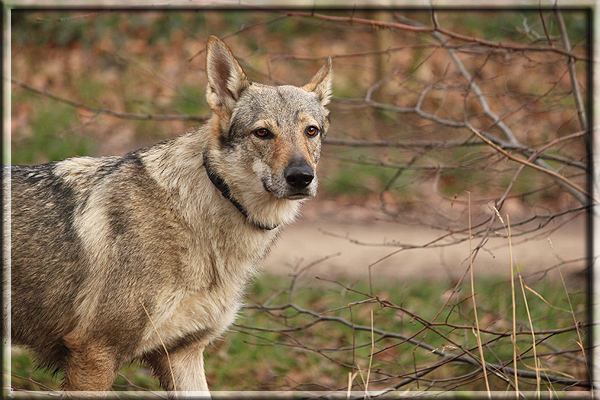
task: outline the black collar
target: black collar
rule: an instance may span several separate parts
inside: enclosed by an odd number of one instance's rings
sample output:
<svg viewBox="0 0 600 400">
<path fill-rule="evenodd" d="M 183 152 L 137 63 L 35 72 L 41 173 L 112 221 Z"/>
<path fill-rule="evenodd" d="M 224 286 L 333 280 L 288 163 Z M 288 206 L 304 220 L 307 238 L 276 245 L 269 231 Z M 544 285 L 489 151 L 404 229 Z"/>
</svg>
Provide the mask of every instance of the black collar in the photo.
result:
<svg viewBox="0 0 600 400">
<path fill-rule="evenodd" d="M 241 213 L 246 219 L 250 223 L 256 227 L 262 230 L 270 230 L 274 229 L 279 225 L 270 226 L 264 225 L 258 222 L 250 220 L 247 210 L 235 199 L 231 193 L 229 186 L 225 182 L 209 165 L 205 154 L 203 157 L 203 165 L 205 169 L 210 180 L 226 199 L 228 199 Z"/>
</svg>

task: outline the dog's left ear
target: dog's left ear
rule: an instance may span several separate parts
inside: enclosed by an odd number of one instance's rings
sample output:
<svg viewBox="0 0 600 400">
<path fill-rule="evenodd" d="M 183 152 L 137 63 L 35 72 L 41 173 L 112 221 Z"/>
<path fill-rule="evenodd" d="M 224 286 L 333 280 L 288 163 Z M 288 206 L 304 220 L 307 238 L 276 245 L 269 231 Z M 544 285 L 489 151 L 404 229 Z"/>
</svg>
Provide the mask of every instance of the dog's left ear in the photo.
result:
<svg viewBox="0 0 600 400">
<path fill-rule="evenodd" d="M 306 91 L 315 93 L 322 106 L 328 105 L 331 97 L 332 75 L 332 61 L 331 57 L 327 57 L 326 61 L 319 71 L 315 74 L 307 84 L 302 87 Z"/>
<path fill-rule="evenodd" d="M 212 110 L 216 112 L 224 112 L 231 114 L 236 103 L 245 89 L 249 86 L 249 80 L 230 50 L 221 40 L 214 36 L 210 36 L 207 42 L 207 49 L 206 68 L 208 81 L 207 92 L 207 100 Z"/>
</svg>

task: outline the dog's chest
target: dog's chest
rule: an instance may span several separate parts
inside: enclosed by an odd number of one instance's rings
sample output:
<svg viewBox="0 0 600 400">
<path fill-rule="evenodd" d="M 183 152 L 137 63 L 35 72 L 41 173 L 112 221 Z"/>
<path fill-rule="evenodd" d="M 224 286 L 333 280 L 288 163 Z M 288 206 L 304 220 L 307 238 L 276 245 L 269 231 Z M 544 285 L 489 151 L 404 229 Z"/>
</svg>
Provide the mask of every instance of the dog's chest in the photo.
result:
<svg viewBox="0 0 600 400">
<path fill-rule="evenodd" d="M 206 344 L 224 332 L 233 321 L 241 304 L 241 300 L 245 285 L 235 287 L 231 286 L 209 291 L 178 293 L 169 306 L 165 307 L 160 325 L 156 329 L 165 342 L 169 344 L 177 343 L 182 338 L 202 332 L 200 340 Z M 152 338 L 153 332 L 147 331 L 150 342 L 155 342 Z"/>
<path fill-rule="evenodd" d="M 159 335 L 165 343 L 176 343 L 179 339 L 202 331 L 202 341 L 207 344 L 213 339 L 221 335 L 234 320 L 241 304 L 247 282 L 255 275 L 257 263 L 264 257 L 273 240 L 274 235 L 264 235 L 240 241 L 233 236 L 228 243 L 216 241 L 210 242 L 211 245 L 191 246 L 184 262 L 185 269 L 182 273 L 181 281 L 174 284 L 170 291 L 165 290 L 153 313 L 156 322 L 144 332 L 146 341 L 144 352 L 160 344 L 155 340 Z"/>
</svg>

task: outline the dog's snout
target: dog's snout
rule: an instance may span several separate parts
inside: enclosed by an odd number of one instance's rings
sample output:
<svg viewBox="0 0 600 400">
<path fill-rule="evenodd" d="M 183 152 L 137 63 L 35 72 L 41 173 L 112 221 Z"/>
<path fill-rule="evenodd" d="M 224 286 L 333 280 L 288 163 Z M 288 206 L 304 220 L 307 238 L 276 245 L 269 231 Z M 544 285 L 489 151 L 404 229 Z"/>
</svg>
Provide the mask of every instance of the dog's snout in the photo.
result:
<svg viewBox="0 0 600 400">
<path fill-rule="evenodd" d="M 305 159 L 294 159 L 288 166 L 284 172 L 284 176 L 288 184 L 292 187 L 296 189 L 304 189 L 313 181 L 314 177 L 314 173 L 312 168 Z"/>
</svg>

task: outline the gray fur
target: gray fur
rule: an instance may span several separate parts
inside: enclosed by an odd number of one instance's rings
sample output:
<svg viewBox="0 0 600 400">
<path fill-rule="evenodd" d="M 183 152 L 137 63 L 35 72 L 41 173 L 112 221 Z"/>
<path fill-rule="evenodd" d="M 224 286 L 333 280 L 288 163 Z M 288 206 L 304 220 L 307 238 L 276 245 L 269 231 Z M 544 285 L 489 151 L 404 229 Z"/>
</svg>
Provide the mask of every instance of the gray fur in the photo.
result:
<svg viewBox="0 0 600 400">
<path fill-rule="evenodd" d="M 272 245 L 280 229 L 294 219 L 302 202 L 316 193 L 317 180 L 315 169 L 319 158 L 321 141 L 329 127 L 327 105 L 330 93 L 331 63 L 330 59 L 307 85 L 273 87 L 249 82 L 230 50 L 219 40 L 211 36 L 207 45 L 208 101 L 214 113 L 206 125 L 174 139 L 118 157 L 74 158 L 39 166 L 11 166 L 11 343 L 29 346 L 43 365 L 65 370 L 64 390 L 73 391 L 109 390 L 118 369 L 129 360 L 140 359 L 150 364 L 164 389 L 181 395 L 207 393 L 202 356 L 204 348 L 227 329 L 238 311 L 245 286 Z M 225 186 L 218 189 L 208 177 L 205 160 Z M 288 177 L 300 169 L 306 182 L 299 184 Z M 270 136 L 263 138 L 256 133 L 261 128 L 268 129 Z M 313 126 L 319 129 L 317 135 L 308 135 Z"/>
</svg>

